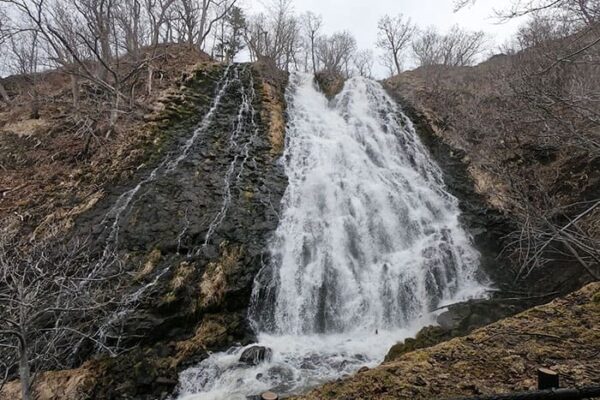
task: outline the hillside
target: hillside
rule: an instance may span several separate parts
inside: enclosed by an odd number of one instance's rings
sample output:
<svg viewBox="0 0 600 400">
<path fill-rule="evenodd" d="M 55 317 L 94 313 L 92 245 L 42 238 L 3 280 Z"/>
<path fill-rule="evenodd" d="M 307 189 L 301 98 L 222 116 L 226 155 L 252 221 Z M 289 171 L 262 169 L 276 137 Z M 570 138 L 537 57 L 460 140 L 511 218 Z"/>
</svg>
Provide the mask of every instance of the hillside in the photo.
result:
<svg viewBox="0 0 600 400">
<path fill-rule="evenodd" d="M 442 399 L 535 390 L 537 369 L 542 367 L 551 369 L 559 373 L 562 387 L 578 387 L 600 385 L 598 353 L 600 349 L 600 284 L 594 283 L 570 295 L 475 331 L 468 335 L 428 348 L 401 355 L 371 370 L 365 370 L 352 377 L 328 384 L 298 398 L 307 399 Z"/>
<path fill-rule="evenodd" d="M 52 272 L 63 241 L 84 241 L 82 269 L 102 270 L 90 292 L 106 305 L 75 315 L 45 308 L 36 324 L 43 328 L 58 318 L 72 319 L 92 335 L 66 344 L 64 352 L 31 364 L 39 373 L 33 390 L 39 399 L 135 398 L 140 399 L 166 398 L 176 390 L 179 372 L 210 358 L 212 353 L 252 344 L 258 339 L 246 318 L 258 272 L 270 261 L 269 245 L 281 219 L 280 207 L 288 182 L 282 166 L 288 112 L 284 95 L 289 76 L 269 63 L 223 65 L 183 46 L 166 46 L 154 71 L 162 78 L 124 114 L 115 130 L 106 131 L 103 118 L 94 118 L 94 102 L 86 103 L 85 86 L 77 110 L 70 103 L 69 82 L 60 70 L 48 71 L 35 78 L 44 94 L 38 117 L 31 116 L 29 79 L 17 76 L 2 81 L 14 103 L 0 108 L 0 182 L 3 199 L 0 211 L 6 232 L 19 239 L 19 246 L 4 252 L 18 258 L 21 249 L 42 247 L 42 266 Z M 424 154 L 427 148 L 442 170 L 433 180 L 456 196 L 462 220 L 482 257 L 483 268 L 498 290 L 490 305 L 472 309 L 460 330 L 434 338 L 434 342 L 465 335 L 475 328 L 579 288 L 594 279 L 559 240 L 562 231 L 575 236 L 579 245 L 593 254 L 595 241 L 600 238 L 599 211 L 600 159 L 594 149 L 565 139 L 566 132 L 549 129 L 550 134 L 536 134 L 549 123 L 523 107 L 523 99 L 512 94 L 513 58 L 497 57 L 476 67 L 429 67 L 406 72 L 383 83 L 418 128 L 398 130 L 406 165 L 422 162 L 423 168 L 438 171 Z M 427 398 L 521 390 L 531 387 L 537 366 L 559 369 L 568 385 L 598 384 L 595 373 L 598 338 L 598 284 L 591 284 L 574 294 L 436 346 L 398 356 L 390 351 L 385 365 L 313 391 L 306 398 Z M 401 114 L 376 82 L 357 79 L 339 101 L 328 102 L 306 76 L 304 85 L 327 113 L 353 103 L 348 100 L 374 89 L 383 109 Z M 448 243 L 442 241 L 423 256 L 456 261 L 470 249 L 467 243 L 454 254 L 442 251 Z M 342 90 L 341 81 L 320 77 L 318 85 L 331 87 L 326 96 L 331 100 Z M 521 252 L 525 237 L 537 239 L 535 264 Z M 17 398 L 19 381 L 12 381 L 0 391 L 1 399 Z M 296 113 L 310 128 L 320 121 L 321 113 Z M 432 274 L 428 286 L 443 278 L 452 285 L 449 275 Z M 275 278 L 259 293 L 274 305 L 269 289 Z M 363 134 L 374 127 L 355 130 L 349 122 L 344 132 Z M 561 229 L 557 234 L 538 224 L 544 220 Z M 596 127 L 583 124 L 585 134 L 594 137 Z M 296 250 L 296 257 L 303 262 L 311 255 Z M 318 196 L 337 186 L 324 185 L 317 192 Z M 358 258 L 362 243 L 349 248 Z M 6 375 L 16 379 L 15 366 Z M 308 230 L 317 217 L 301 227 Z M 48 350 L 43 339 L 35 345 Z M 425 147 L 414 144 L 419 135 Z"/>
<path fill-rule="evenodd" d="M 12 100 L 10 104 L 0 102 L 0 193 L 2 197 L 0 219 L 7 220 L 26 233 L 41 229 L 49 224 L 60 223 L 71 226 L 73 218 L 92 206 L 102 197 L 107 186 L 121 184 L 131 178 L 139 168 L 144 166 L 152 154 L 159 153 L 164 142 L 158 131 L 157 119 L 178 89 L 185 76 L 200 62 L 210 63 L 208 56 L 179 45 L 163 45 L 156 52 L 156 79 L 151 94 L 144 90 L 146 83 L 143 79 L 138 82 L 137 106 L 131 108 L 132 112 L 124 113 L 116 131 L 106 135 L 105 127 L 106 119 L 98 105 L 96 89 L 91 85 L 81 88 L 79 107 L 73 107 L 69 75 L 59 70 L 50 70 L 33 79 L 27 76 L 13 76 L 3 79 L 3 84 Z M 40 98 L 38 116 L 31 115 L 31 96 L 33 83 Z"/>
<path fill-rule="evenodd" d="M 163 63 L 156 73 L 163 77 L 150 96 L 139 96 L 144 107 L 133 107 L 109 136 L 93 136 L 88 149 L 85 138 L 73 130 L 73 118 L 93 111 L 83 98 L 78 112 L 68 106 L 67 83 L 61 71 L 44 72 L 46 97 L 55 92 L 54 101 L 41 104 L 39 118 L 31 118 L 27 102 L 26 83 L 13 76 L 3 82 L 14 103 L 3 108 L 0 142 L 3 148 L 4 166 L 0 171 L 3 193 L 2 214 L 4 239 L 18 240 L 14 248 L 2 247 L 5 268 L 31 268 L 27 261 L 19 259 L 20 250 L 40 254 L 44 261 L 34 260 L 46 274 L 56 274 L 55 262 L 67 248 L 82 257 L 73 272 L 86 282 L 87 293 L 103 303 L 86 309 L 47 307 L 48 302 L 72 296 L 38 289 L 23 307 L 32 307 L 27 313 L 41 318 L 24 327 L 39 352 L 54 350 L 37 330 L 56 319 L 66 319 L 71 327 L 93 333 L 69 339 L 61 351 L 31 363 L 33 370 L 64 369 L 40 375 L 33 390 L 39 398 L 155 398 L 171 392 L 176 384 L 178 371 L 209 356 L 208 351 L 224 349 L 239 341 L 250 342 L 253 336 L 245 320 L 253 279 L 261 264 L 267 235 L 277 226 L 277 209 L 286 181 L 276 161 L 283 149 L 282 76 L 261 65 L 239 64 L 228 68 L 187 47 L 166 47 Z M 22 285 L 2 287 L 2 295 L 18 299 Z M 1 390 L 0 398 L 14 399 L 14 382 Z M 8 378 L 16 378 L 16 367 L 5 370 Z M 75 292 L 73 299 L 88 297 L 84 294 Z M 7 351 L 5 361 L 15 360 Z"/>
</svg>

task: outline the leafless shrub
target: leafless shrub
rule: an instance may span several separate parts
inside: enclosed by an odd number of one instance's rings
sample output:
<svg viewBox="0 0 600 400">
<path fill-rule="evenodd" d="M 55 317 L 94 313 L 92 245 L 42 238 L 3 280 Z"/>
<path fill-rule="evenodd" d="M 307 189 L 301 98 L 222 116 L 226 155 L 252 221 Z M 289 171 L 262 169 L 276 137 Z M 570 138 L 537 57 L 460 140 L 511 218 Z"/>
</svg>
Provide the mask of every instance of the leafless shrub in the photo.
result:
<svg viewBox="0 0 600 400">
<path fill-rule="evenodd" d="M 57 229 L 51 229 L 44 237 L 31 242 L 24 242 L 11 233 L 3 230 L 0 236 L 0 349 L 0 363 L 5 367 L 3 381 L 16 377 L 20 378 L 23 399 L 31 399 L 31 388 L 36 373 L 48 369 L 72 367 L 79 362 L 85 347 L 98 348 L 113 352 L 99 339 L 99 322 L 106 319 L 119 301 L 115 292 L 110 290 L 108 285 L 121 274 L 113 262 L 101 265 L 91 258 L 86 241 L 74 239 L 64 243 Z"/>
<path fill-rule="evenodd" d="M 457 26 L 453 26 L 448 33 L 444 35 L 439 33 L 435 28 L 431 27 L 421 32 L 413 42 L 413 51 L 420 66 L 440 65 L 451 66 L 465 66 L 473 64 L 484 50 L 486 42 L 485 34 L 482 32 L 469 32 L 464 30 Z"/>
</svg>

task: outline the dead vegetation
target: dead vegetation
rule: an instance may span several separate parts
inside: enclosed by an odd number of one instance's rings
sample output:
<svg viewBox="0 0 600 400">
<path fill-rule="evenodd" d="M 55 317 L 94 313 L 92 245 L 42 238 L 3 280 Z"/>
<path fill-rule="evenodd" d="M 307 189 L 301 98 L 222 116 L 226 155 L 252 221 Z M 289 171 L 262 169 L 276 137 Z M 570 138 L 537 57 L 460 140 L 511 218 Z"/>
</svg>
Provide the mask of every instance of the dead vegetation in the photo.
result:
<svg viewBox="0 0 600 400">
<path fill-rule="evenodd" d="M 145 111 L 139 110 L 122 116 L 118 127 L 110 138 L 95 134 L 89 142 L 82 140 L 76 115 L 80 113 L 93 116 L 95 112 L 95 102 L 81 95 L 78 111 L 74 113 L 68 88 L 68 78 L 60 70 L 44 72 L 38 90 L 42 94 L 39 109 L 40 119 L 30 119 L 27 91 L 28 83 L 17 76 L 5 79 L 3 83 L 13 99 L 10 106 L 0 103 L 0 189 L 2 200 L 0 207 L 0 215 L 4 217 L 12 215 L 23 226 L 33 229 L 46 219 L 56 219 L 68 215 L 72 217 L 79 213 L 82 204 L 89 204 L 101 197 L 104 185 L 124 181 L 147 161 L 149 155 L 161 150 L 162 139 L 151 116 L 161 112 L 161 104 L 177 89 L 183 72 L 191 70 L 195 64 L 209 60 L 206 55 L 182 46 L 169 45 L 162 48 L 161 62 L 156 64 L 154 89 L 151 95 L 141 95 L 138 100 L 146 105 Z"/>
</svg>

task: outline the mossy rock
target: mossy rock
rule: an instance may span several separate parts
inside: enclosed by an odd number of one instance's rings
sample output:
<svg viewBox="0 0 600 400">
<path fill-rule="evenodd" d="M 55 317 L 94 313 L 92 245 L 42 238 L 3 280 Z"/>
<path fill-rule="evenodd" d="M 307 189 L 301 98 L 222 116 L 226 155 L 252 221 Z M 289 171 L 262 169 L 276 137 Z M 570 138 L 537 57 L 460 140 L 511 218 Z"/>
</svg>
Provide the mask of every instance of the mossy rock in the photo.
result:
<svg viewBox="0 0 600 400">
<path fill-rule="evenodd" d="M 438 326 L 428 326 L 419 331 L 415 337 L 416 338 L 408 338 L 403 342 L 398 343 L 391 348 L 385 358 L 384 362 L 393 361 L 402 355 L 416 350 L 433 346 L 439 343 L 443 342 L 452 338 L 452 333 Z"/>
<path fill-rule="evenodd" d="M 345 79 L 341 76 L 337 74 L 333 73 L 325 72 L 318 72 L 315 76 L 315 81 L 316 83 L 328 99 L 332 99 L 343 90 Z"/>
</svg>

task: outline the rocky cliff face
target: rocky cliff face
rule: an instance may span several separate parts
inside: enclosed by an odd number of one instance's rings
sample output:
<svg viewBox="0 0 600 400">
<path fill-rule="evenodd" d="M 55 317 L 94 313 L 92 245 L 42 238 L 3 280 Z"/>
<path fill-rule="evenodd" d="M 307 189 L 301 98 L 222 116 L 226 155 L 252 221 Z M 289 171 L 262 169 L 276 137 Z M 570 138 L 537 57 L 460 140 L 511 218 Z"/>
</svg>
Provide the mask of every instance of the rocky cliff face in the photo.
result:
<svg viewBox="0 0 600 400">
<path fill-rule="evenodd" d="M 139 171 L 132 183 L 126 187 L 110 189 L 110 193 L 92 210 L 77 220 L 78 233 L 94 236 L 99 258 L 108 250 L 127 263 L 125 268 L 135 277 L 129 293 L 139 298 L 136 305 L 135 318 L 126 317 L 112 326 L 118 326 L 125 338 L 141 336 L 144 341 L 177 337 L 189 331 L 188 321 L 200 318 L 207 313 L 222 311 L 243 312 L 249 297 L 254 276 L 266 258 L 265 247 L 270 233 L 276 228 L 278 207 L 287 181 L 277 161 L 278 153 L 273 151 L 268 122 L 263 120 L 262 105 L 263 88 L 262 81 L 250 65 L 235 65 L 228 67 L 217 65 L 197 71 L 187 79 L 180 94 L 169 102 L 157 126 L 157 132 L 165 138 L 163 154 L 153 156 L 156 160 Z"/>
<path fill-rule="evenodd" d="M 184 76 L 180 88 L 164 100 L 165 107 L 148 118 L 147 128 L 153 137 L 152 145 L 147 148 L 142 162 L 132 177 L 114 185 L 106 185 L 91 205 L 72 217 L 70 235 L 93 238 L 92 255 L 98 259 L 109 258 L 119 262 L 107 263 L 114 273 L 124 277 L 114 289 L 121 300 L 108 321 L 97 321 L 108 346 L 116 352 L 134 348 L 117 357 L 90 361 L 75 370 L 43 374 L 37 389 L 40 398 L 154 398 L 164 396 L 175 386 L 178 368 L 206 357 L 207 350 L 225 348 L 233 343 L 252 340 L 252 333 L 244 320 L 255 275 L 267 258 L 266 245 L 278 222 L 278 207 L 286 185 L 286 178 L 278 161 L 283 149 L 284 106 L 278 94 L 286 76 L 267 76 L 265 71 L 251 65 L 223 65 L 206 63 Z M 5 389 L 1 398 L 12 398 L 15 383 Z M 83 358 L 93 355 L 93 349 L 83 347 Z"/>
</svg>

